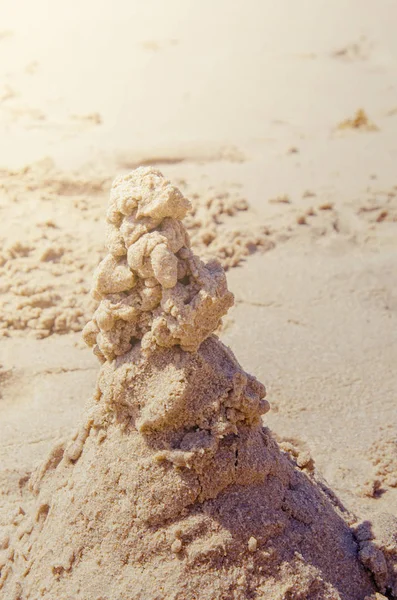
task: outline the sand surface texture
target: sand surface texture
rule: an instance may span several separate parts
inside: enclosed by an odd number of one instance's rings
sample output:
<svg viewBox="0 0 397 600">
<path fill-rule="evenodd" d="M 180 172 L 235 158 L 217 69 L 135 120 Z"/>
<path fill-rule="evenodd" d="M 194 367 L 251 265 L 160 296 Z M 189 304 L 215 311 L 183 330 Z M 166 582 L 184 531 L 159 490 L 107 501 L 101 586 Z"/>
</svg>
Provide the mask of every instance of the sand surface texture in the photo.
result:
<svg viewBox="0 0 397 600">
<path fill-rule="evenodd" d="M 48 456 L 29 478 L 29 491 L 37 498 L 28 512 L 19 509 L 3 533 L 0 589 L 10 597 L 178 598 L 189 599 L 211 597 L 244 599 L 252 595 L 270 600 L 275 597 L 362 598 L 374 590 L 369 572 L 373 572 L 379 589 L 394 589 L 394 557 L 374 543 L 371 529 L 353 531 L 354 517 L 343 511 L 331 491 L 311 474 L 313 464 L 298 459 L 296 464 L 276 444 L 260 419 L 269 409 L 264 386 L 242 369 L 230 350 L 212 335 L 233 303 L 221 265 L 213 260 L 205 264 L 191 251 L 189 237 L 181 220 L 189 209 L 189 201 L 155 169 L 141 168 L 113 182 L 107 214 L 107 254 L 95 271 L 92 294 L 100 303 L 82 335 L 102 364 L 95 392 L 85 408 L 77 433 L 55 444 Z"/>
<path fill-rule="evenodd" d="M 70 437 L 98 378 L 98 362 L 82 341 L 81 332 L 100 302 L 89 295 L 93 271 L 104 257 L 105 215 L 112 180 L 139 165 L 153 165 L 174 182 L 193 206 L 184 219 L 193 251 L 207 261 L 214 257 L 224 266 L 235 302 L 218 333 L 248 371 L 266 384 L 270 410 L 263 418 L 285 454 L 336 494 L 342 514 L 352 514 L 356 552 L 362 553 L 362 564 L 376 572 L 378 592 L 392 598 L 394 584 L 387 579 L 395 550 L 393 515 L 397 515 L 397 276 L 396 261 L 397 239 L 397 48 L 394 3 L 384 0 L 373 5 L 360 2 L 250 2 L 243 7 L 223 2 L 116 2 L 107 8 L 86 0 L 75 6 L 41 0 L 33 4 L 5 1 L 0 8 L 0 426 L 0 529 L 8 528 L 10 512 L 20 520 L 36 503 L 27 486 L 31 472 L 45 460 L 57 440 Z M 213 572 L 214 599 L 222 578 Z M 341 599 L 356 591 L 338 588 Z M 280 587 L 279 598 L 295 597 Z M 384 562 L 372 549 L 381 546 Z"/>
</svg>

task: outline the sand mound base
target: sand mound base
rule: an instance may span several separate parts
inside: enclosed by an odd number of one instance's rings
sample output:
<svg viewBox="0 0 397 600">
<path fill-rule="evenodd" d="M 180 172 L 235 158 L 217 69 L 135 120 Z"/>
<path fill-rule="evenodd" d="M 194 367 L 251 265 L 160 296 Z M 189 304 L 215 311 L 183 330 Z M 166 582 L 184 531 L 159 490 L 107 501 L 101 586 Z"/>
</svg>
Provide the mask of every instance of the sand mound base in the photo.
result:
<svg viewBox="0 0 397 600">
<path fill-rule="evenodd" d="M 358 544 L 349 526 L 350 518 L 330 492 L 311 475 L 302 471 L 281 451 L 260 419 L 269 409 L 264 386 L 241 368 L 231 351 L 213 335 L 233 301 L 221 264 L 211 261 L 205 265 L 191 250 L 189 236 L 181 221 L 189 209 L 189 201 L 156 170 L 144 168 L 117 179 L 112 188 L 108 213 L 107 255 L 95 271 L 93 294 L 100 304 L 84 330 L 83 337 L 102 363 L 94 395 L 86 406 L 81 425 L 71 439 L 57 444 L 44 464 L 31 476 L 30 489 L 37 499 L 29 515 L 21 508 L 11 521 L 10 529 L 0 544 L 0 588 L 10 600 L 235 600 L 253 598 L 273 600 L 368 600 L 375 588 L 369 570 L 381 591 L 391 589 L 394 554 L 375 547 L 367 533 L 356 532 Z"/>
<path fill-rule="evenodd" d="M 96 394 L 88 404 L 82 424 L 74 439 L 59 445 L 32 477 L 31 486 L 37 497 L 35 510 L 14 526 L 7 564 L 2 570 L 3 592 L 6 598 L 127 599 L 243 599 L 252 598 L 361 599 L 372 593 L 373 587 L 357 557 L 358 547 L 337 503 L 310 475 L 299 470 L 280 450 L 260 421 L 259 414 L 267 409 L 262 385 L 243 372 L 231 352 L 214 337 L 208 338 L 194 355 L 175 348 L 155 351 L 149 359 L 139 358 L 139 349 L 101 368 Z"/>
</svg>

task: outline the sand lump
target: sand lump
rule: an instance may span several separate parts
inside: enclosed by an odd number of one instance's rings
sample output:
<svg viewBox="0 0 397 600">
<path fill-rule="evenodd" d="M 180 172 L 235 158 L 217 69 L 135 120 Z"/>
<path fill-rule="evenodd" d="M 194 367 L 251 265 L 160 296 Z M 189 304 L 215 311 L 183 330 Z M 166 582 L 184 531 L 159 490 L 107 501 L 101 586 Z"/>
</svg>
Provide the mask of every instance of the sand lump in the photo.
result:
<svg viewBox="0 0 397 600">
<path fill-rule="evenodd" d="M 181 221 L 189 207 L 187 200 L 156 170 L 144 168 L 116 180 L 112 190 L 108 215 L 107 254 L 95 273 L 93 293 L 100 303 L 83 336 L 102 363 L 95 391 L 85 407 L 79 428 L 70 439 L 60 441 L 31 477 L 30 488 L 36 498 L 34 510 L 25 514 L 23 507 L 12 518 L 0 547 L 0 589 L 7 600 L 65 599 L 76 600 L 219 600 L 257 598 L 267 600 L 352 600 L 375 599 L 375 584 L 358 557 L 359 550 L 366 559 L 365 536 L 357 540 L 350 526 L 353 520 L 327 488 L 283 453 L 260 418 L 269 410 L 264 386 L 242 369 L 232 352 L 213 333 L 233 301 L 222 268 L 214 262 L 205 265 L 191 253 L 188 237 Z M 375 560 L 368 559 L 368 570 Z"/>
<path fill-rule="evenodd" d="M 141 168 L 126 176 L 119 177 L 113 184 L 107 216 L 107 242 L 108 254 L 100 264 L 94 276 L 93 296 L 101 303 L 83 332 L 84 338 L 101 360 L 110 360 L 129 351 L 135 343 L 140 342 L 142 350 L 147 350 L 151 347 L 166 347 L 178 345 L 184 350 L 196 351 L 202 342 L 219 324 L 221 318 L 233 302 L 233 296 L 227 289 L 225 274 L 218 262 L 214 261 L 205 265 L 191 253 L 189 235 L 180 220 L 185 216 L 190 204 L 177 189 L 164 179 L 159 171 L 147 168 Z"/>
</svg>

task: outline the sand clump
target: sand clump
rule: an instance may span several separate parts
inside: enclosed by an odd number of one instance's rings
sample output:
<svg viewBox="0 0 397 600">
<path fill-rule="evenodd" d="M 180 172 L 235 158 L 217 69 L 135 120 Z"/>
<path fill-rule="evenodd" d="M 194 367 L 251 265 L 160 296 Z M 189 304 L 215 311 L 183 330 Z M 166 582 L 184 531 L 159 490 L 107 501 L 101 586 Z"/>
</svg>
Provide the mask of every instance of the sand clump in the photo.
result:
<svg viewBox="0 0 397 600">
<path fill-rule="evenodd" d="M 356 537 L 359 543 L 359 555 L 362 562 L 372 573 L 377 586 L 380 592 L 388 594 L 388 597 L 397 598 L 397 517 L 389 513 L 378 513 L 369 521 L 365 521 L 358 526 L 356 533 Z"/>
<path fill-rule="evenodd" d="M 345 120 L 338 124 L 337 129 L 342 130 L 350 129 L 364 131 L 378 131 L 378 126 L 371 121 L 368 116 L 364 109 L 360 108 L 356 112 L 353 118 L 349 118 Z"/>
<path fill-rule="evenodd" d="M 253 220 L 247 200 L 238 194 L 232 194 L 228 191 L 214 191 L 201 195 L 194 193 L 192 200 L 192 208 L 187 215 L 185 221 L 193 248 L 205 260 L 217 258 L 225 270 L 238 266 L 245 258 L 256 251 L 264 251 L 271 250 L 275 245 L 270 229 L 266 226 L 259 225 Z M 244 214 L 249 219 L 246 223 L 242 222 L 235 225 L 231 225 L 234 219 L 241 218 Z"/>
<path fill-rule="evenodd" d="M 376 480 L 379 481 L 379 485 L 395 488 L 397 487 L 397 435 L 395 434 L 392 436 L 385 436 L 373 443 L 369 450 L 368 455 L 374 467 Z"/>
<path fill-rule="evenodd" d="M 142 349 L 179 345 L 183 350 L 196 351 L 204 339 L 219 326 L 221 317 L 233 303 L 233 296 L 227 289 L 224 272 L 220 264 L 214 261 L 205 265 L 193 254 L 187 232 L 181 222 L 191 205 L 177 189 L 164 179 L 159 171 L 143 168 L 115 180 L 111 191 L 110 204 L 107 214 L 107 243 L 108 253 L 95 272 L 93 295 L 100 303 L 92 319 L 84 329 L 83 336 L 88 345 L 94 346 L 94 353 L 103 360 L 110 360 L 131 350 L 134 343 L 140 343 Z"/>
<path fill-rule="evenodd" d="M 369 536 L 356 537 L 350 526 L 353 520 L 323 483 L 318 482 L 312 471 L 299 468 L 290 456 L 282 451 L 260 419 L 269 409 L 264 386 L 244 371 L 232 353 L 213 333 L 232 301 L 221 266 L 214 262 L 205 264 L 192 253 L 182 221 L 188 207 L 185 197 L 156 171 L 146 167 L 116 180 L 112 190 L 108 214 L 107 254 L 95 273 L 93 291 L 100 304 L 83 335 L 102 363 L 94 396 L 87 402 L 80 426 L 73 437 L 59 442 L 31 477 L 30 488 L 36 499 L 32 510 L 18 509 L 2 537 L 0 590 L 9 599 L 159 600 L 260 599 L 269 600 L 351 600 L 374 599 L 377 591 L 369 574 L 379 563 L 369 558 L 361 545 Z M 386 561 L 377 586 L 389 593 L 392 559 L 379 550 Z"/>
</svg>

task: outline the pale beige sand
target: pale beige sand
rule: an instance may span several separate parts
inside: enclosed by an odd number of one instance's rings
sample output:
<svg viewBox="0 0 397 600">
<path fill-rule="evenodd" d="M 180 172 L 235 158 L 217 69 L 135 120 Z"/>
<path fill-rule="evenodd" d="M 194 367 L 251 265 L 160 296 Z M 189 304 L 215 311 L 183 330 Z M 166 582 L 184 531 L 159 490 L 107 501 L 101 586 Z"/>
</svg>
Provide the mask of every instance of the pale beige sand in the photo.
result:
<svg viewBox="0 0 397 600">
<path fill-rule="evenodd" d="M 81 343 L 78 331 L 93 308 L 87 294 L 92 266 L 102 257 L 102 217 L 110 178 L 142 162 L 156 162 L 167 176 L 187 182 L 184 192 L 203 209 L 205 200 L 227 193 L 232 203 L 246 200 L 251 209 L 220 215 L 225 224 L 220 246 L 234 228 L 251 249 L 259 240 L 269 252 L 257 254 L 227 274 L 238 303 L 224 323 L 222 339 L 232 346 L 242 365 L 267 385 L 271 410 L 265 420 L 305 463 L 309 451 L 316 467 L 345 505 L 367 520 L 382 512 L 397 513 L 396 470 L 396 392 L 397 388 L 396 269 L 397 44 L 394 32 L 395 5 L 385 1 L 363 6 L 358 0 L 353 2 L 253 3 L 230 11 L 230 3 L 167 2 L 117 3 L 107 12 L 90 2 L 80 3 L 78 17 L 73 7 L 41 1 L 30 5 L 7 1 L 1 7 L 0 126 L 1 145 L 0 236 L 2 240 L 1 293 L 1 327 L 7 318 L 9 337 L 0 339 L 1 385 L 0 418 L 1 518 L 25 496 L 26 475 L 44 457 L 56 438 L 69 432 L 94 384 L 97 365 Z M 339 124 L 354 117 L 361 107 L 378 130 L 338 129 Z M 20 289 L 30 292 L 20 297 L 24 310 L 16 309 Z M 55 163 L 34 164 L 49 156 Z M 78 175 L 63 172 L 63 168 L 79 170 Z M 29 164 L 26 173 L 11 174 Z"/>
<path fill-rule="evenodd" d="M 7 597 L 31 599 L 37 597 L 101 598 L 197 600 L 258 597 L 271 600 L 275 597 L 360 600 L 374 596 L 376 590 L 396 593 L 394 539 L 397 534 L 397 519 L 386 514 L 375 536 L 368 523 L 358 523 L 315 473 L 309 454 L 299 453 L 295 460 L 287 456 L 293 446 L 279 448 L 260 418 L 270 410 L 264 385 L 243 370 L 231 351 L 214 334 L 234 300 L 219 262 L 212 259 L 205 263 L 191 251 L 189 235 L 182 221 L 190 208 L 189 200 L 157 170 L 144 166 L 116 179 L 112 185 L 106 219 L 106 255 L 95 270 L 91 295 L 100 303 L 83 331 L 83 337 L 103 365 L 76 432 L 57 442 L 30 478 L 27 505 L 17 508 L 2 531 L 0 563 L 0 589 Z"/>
</svg>

